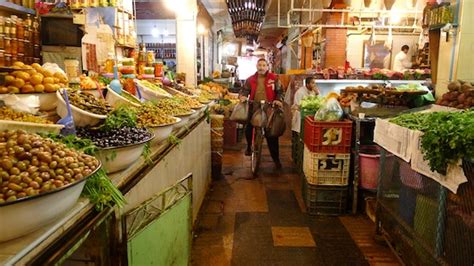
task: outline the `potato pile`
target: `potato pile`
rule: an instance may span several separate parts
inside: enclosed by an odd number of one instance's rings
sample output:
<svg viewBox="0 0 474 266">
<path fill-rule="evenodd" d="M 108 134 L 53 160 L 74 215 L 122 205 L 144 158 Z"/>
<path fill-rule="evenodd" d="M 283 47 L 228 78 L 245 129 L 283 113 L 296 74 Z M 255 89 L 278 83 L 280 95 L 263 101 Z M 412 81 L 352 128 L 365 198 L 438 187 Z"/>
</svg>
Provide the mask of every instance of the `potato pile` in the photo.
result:
<svg viewBox="0 0 474 266">
<path fill-rule="evenodd" d="M 438 99 L 436 103 L 440 105 L 461 109 L 466 109 L 474 107 L 474 86 L 470 82 L 466 82 L 460 80 L 449 83 L 448 88 L 449 92 L 445 93 L 442 98 Z"/>
<path fill-rule="evenodd" d="M 36 63 L 30 65 L 26 65 L 21 62 L 15 62 L 12 67 L 22 70 L 15 71 L 5 76 L 5 84 L 0 87 L 0 94 L 13 93 L 44 93 L 42 92 L 50 93 L 55 92 L 61 88 L 67 87 L 68 79 L 61 72 L 54 73 L 41 67 L 42 66 Z"/>
</svg>

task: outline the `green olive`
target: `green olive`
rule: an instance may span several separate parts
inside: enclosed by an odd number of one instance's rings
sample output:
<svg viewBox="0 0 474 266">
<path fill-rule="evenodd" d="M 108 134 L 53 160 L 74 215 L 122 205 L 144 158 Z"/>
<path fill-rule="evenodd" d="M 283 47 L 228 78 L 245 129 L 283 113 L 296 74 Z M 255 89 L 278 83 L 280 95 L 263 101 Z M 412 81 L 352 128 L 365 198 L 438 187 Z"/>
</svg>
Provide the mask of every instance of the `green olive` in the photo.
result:
<svg viewBox="0 0 474 266">
<path fill-rule="evenodd" d="M 59 168 L 55 170 L 57 175 L 63 175 L 64 173 L 64 169 L 60 168 Z"/>
<path fill-rule="evenodd" d="M 6 202 L 10 202 L 18 200 L 16 199 L 18 198 L 14 195 L 10 196 L 6 199 Z"/>
<path fill-rule="evenodd" d="M 43 179 L 42 178 L 38 176 L 39 177 L 34 178 L 34 181 L 39 184 L 41 185 L 43 183 Z"/>
<path fill-rule="evenodd" d="M 4 194 L 8 197 L 14 195 L 18 194 L 17 193 L 16 191 L 10 189 Z"/>
<path fill-rule="evenodd" d="M 10 174 L 12 175 L 16 175 L 20 174 L 21 170 L 16 167 L 12 167 L 10 170 Z"/>
<path fill-rule="evenodd" d="M 11 178 L 10 179 L 9 182 L 17 184 L 21 183 L 21 178 L 20 176 L 13 175 L 9 177 Z"/>
<path fill-rule="evenodd" d="M 8 188 L 14 191 L 19 191 L 23 190 L 23 187 L 20 185 L 14 183 L 10 183 L 8 186 Z"/>
<path fill-rule="evenodd" d="M 39 182 L 33 181 L 32 180 L 29 184 L 29 187 L 36 189 L 39 189 L 40 187 L 41 186 L 37 183 Z"/>
<path fill-rule="evenodd" d="M 16 166 L 20 171 L 26 171 L 27 168 L 25 163 L 21 161 L 17 163 Z"/>
<path fill-rule="evenodd" d="M 2 159 L 0 163 L 1 167 L 5 170 L 7 171 L 11 169 L 13 166 L 13 164 L 10 160 L 6 159 Z"/>
</svg>

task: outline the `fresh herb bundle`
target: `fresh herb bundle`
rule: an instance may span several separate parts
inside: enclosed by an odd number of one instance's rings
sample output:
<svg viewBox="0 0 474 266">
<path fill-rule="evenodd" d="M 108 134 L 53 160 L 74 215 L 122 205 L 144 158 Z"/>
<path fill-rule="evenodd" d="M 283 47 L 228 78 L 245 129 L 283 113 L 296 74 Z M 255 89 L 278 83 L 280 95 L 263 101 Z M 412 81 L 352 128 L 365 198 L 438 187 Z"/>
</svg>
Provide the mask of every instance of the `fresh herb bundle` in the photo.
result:
<svg viewBox="0 0 474 266">
<path fill-rule="evenodd" d="M 136 111 L 132 108 L 124 105 L 121 105 L 112 111 L 107 117 L 104 122 L 99 128 L 100 130 L 104 131 L 108 131 L 125 127 L 129 127 L 132 128 L 137 126 L 137 115 Z"/>
<path fill-rule="evenodd" d="M 421 138 L 421 147 L 424 159 L 428 161 L 431 170 L 436 171 L 442 174 L 447 174 L 447 168 L 449 163 L 456 163 L 463 158 L 474 158 L 474 109 L 462 112 L 442 112 L 405 114 L 390 120 L 392 122 L 401 126 L 416 130 L 420 130 L 424 133 Z"/>
</svg>

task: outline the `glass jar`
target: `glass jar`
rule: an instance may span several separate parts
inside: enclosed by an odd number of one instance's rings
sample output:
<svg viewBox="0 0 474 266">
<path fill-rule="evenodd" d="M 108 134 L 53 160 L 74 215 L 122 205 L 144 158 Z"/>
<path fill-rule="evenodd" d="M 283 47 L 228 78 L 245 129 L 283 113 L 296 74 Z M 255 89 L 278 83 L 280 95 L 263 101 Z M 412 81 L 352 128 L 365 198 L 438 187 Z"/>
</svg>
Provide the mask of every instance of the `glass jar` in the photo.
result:
<svg viewBox="0 0 474 266">
<path fill-rule="evenodd" d="M 2 33 L 2 35 L 0 35 L 0 50 L 2 50 L 2 52 L 5 48 L 5 37 Z"/>
<path fill-rule="evenodd" d="M 18 40 L 16 38 L 12 38 L 11 41 L 11 53 L 12 55 L 16 55 L 18 52 Z"/>
<path fill-rule="evenodd" d="M 9 18 L 8 17 L 5 21 L 4 30 L 5 37 L 10 38 L 11 38 L 10 32 L 11 28 L 11 22 Z"/>
<path fill-rule="evenodd" d="M 29 0 L 28 7 L 28 8 L 33 9 L 35 9 L 35 0 Z"/>
<path fill-rule="evenodd" d="M 0 66 L 5 66 L 5 60 L 4 53 L 2 52 L 0 52 Z"/>
<path fill-rule="evenodd" d="M 23 20 L 21 19 L 17 19 L 16 24 L 16 37 L 18 40 L 22 40 L 24 37 L 24 27 Z"/>
<path fill-rule="evenodd" d="M 108 5 L 108 1 L 106 0 L 99 0 L 99 3 L 101 7 L 107 7 Z"/>
<path fill-rule="evenodd" d="M 25 58 L 24 54 L 19 53 L 17 56 L 16 61 L 13 62 L 19 61 L 20 62 L 24 62 Z"/>
<path fill-rule="evenodd" d="M 6 54 L 11 54 L 12 52 L 11 42 L 11 38 L 9 38 L 5 37 L 4 40 L 4 49 Z"/>
<path fill-rule="evenodd" d="M 24 40 L 18 40 L 18 53 L 20 54 L 24 54 L 25 52 L 25 44 Z"/>
<path fill-rule="evenodd" d="M 80 3 L 79 4 L 81 8 L 85 8 L 89 6 L 89 1 L 87 0 L 79 0 Z"/>
<path fill-rule="evenodd" d="M 8 54 L 5 54 L 5 66 L 11 66 L 12 64 L 12 56 Z"/>
<path fill-rule="evenodd" d="M 22 0 L 22 6 L 26 8 L 29 8 L 29 0 Z"/>
<path fill-rule="evenodd" d="M 78 62 L 80 61 L 75 58 L 66 58 L 64 61 L 65 71 L 67 76 L 70 81 L 75 81 L 79 79 L 80 72 L 79 65 L 80 63 Z"/>
<path fill-rule="evenodd" d="M 41 50 L 39 45 L 34 45 L 34 51 L 33 56 L 37 58 L 39 58 L 41 55 Z"/>
<path fill-rule="evenodd" d="M 10 32 L 10 37 L 12 38 L 16 38 L 16 23 L 17 17 L 15 16 L 11 16 L 10 21 L 11 19 Z"/>
<path fill-rule="evenodd" d="M 92 7 L 99 7 L 99 0 L 89 0 L 89 6 Z"/>
<path fill-rule="evenodd" d="M 70 7 L 74 9 L 78 9 L 81 8 L 80 1 L 78 0 L 71 0 L 70 3 Z"/>
<path fill-rule="evenodd" d="M 32 21 L 31 16 L 32 15 L 28 14 L 26 19 L 25 20 L 25 27 L 32 27 Z"/>
<path fill-rule="evenodd" d="M 30 41 L 30 38 L 31 30 L 29 26 L 25 26 L 24 31 L 23 40 L 28 41 Z"/>
<path fill-rule="evenodd" d="M 30 57 L 30 56 L 32 57 L 33 56 L 33 52 L 32 49 L 31 44 L 30 42 L 25 40 L 24 43 L 24 49 L 25 57 Z"/>
<path fill-rule="evenodd" d="M 0 35 L 4 35 L 5 33 L 4 29 L 5 25 L 5 20 L 3 16 L 0 16 Z"/>
</svg>

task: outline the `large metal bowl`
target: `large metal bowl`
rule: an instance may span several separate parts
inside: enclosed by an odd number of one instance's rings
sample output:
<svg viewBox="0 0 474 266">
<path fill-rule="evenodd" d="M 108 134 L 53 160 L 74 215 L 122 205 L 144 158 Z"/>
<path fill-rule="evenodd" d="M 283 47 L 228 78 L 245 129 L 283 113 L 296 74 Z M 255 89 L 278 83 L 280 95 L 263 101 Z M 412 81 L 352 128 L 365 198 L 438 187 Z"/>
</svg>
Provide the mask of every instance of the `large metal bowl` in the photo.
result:
<svg viewBox="0 0 474 266">
<path fill-rule="evenodd" d="M 195 110 L 191 110 L 191 112 L 187 114 L 183 115 L 175 115 L 175 117 L 177 117 L 181 119 L 182 120 L 178 123 L 174 125 L 174 129 L 178 129 L 185 125 L 186 125 L 193 115 L 197 113 Z"/>
<path fill-rule="evenodd" d="M 124 170 L 131 166 L 131 165 L 137 161 L 142 154 L 146 143 L 150 141 L 154 138 L 153 133 L 148 139 L 144 140 L 139 143 L 135 143 L 130 145 L 118 147 L 103 148 L 99 148 L 97 155 L 103 166 L 107 173 L 113 173 Z"/>
<path fill-rule="evenodd" d="M 93 173 L 87 177 L 75 182 L 62 187 L 58 189 L 41 194 L 33 196 L 22 198 L 12 202 L 7 202 L 0 205 L 0 242 L 7 241 L 30 233 L 48 224 L 72 208 L 79 198 L 87 179 L 100 169 L 100 164 Z"/>
<path fill-rule="evenodd" d="M 81 109 L 71 104 L 72 115 L 76 127 L 93 126 L 97 124 L 102 120 L 106 119 L 108 117 L 105 115 L 100 115 L 89 112 Z M 62 90 L 58 90 L 56 93 L 57 99 L 58 99 L 57 112 L 60 117 L 63 118 L 67 115 L 67 109 L 66 104 L 62 96 Z"/>
<path fill-rule="evenodd" d="M 118 94 L 107 86 L 107 91 L 106 100 L 109 104 L 115 108 L 116 107 L 122 104 L 129 105 L 133 106 L 138 107 L 141 105 L 137 103 L 135 103 L 122 96 Z"/>
<path fill-rule="evenodd" d="M 147 127 L 154 133 L 155 137 L 152 141 L 152 144 L 156 144 L 161 142 L 167 139 L 171 134 L 173 130 L 175 125 L 181 122 L 181 120 L 180 118 L 176 118 L 176 122 L 168 124 L 158 126 L 154 127 Z"/>
</svg>

